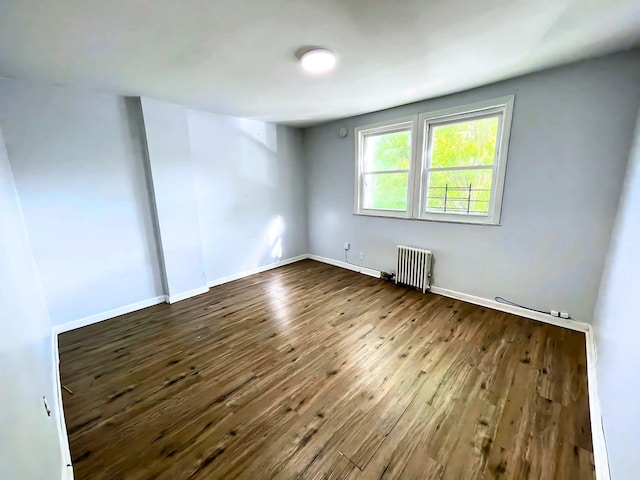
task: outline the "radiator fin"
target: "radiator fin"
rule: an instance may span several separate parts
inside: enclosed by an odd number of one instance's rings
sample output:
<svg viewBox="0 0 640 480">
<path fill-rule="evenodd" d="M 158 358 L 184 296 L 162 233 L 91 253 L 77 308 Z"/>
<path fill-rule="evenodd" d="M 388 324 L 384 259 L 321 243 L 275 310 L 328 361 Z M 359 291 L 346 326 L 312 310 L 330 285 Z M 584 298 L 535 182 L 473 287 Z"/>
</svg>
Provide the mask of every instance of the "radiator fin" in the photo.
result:
<svg viewBox="0 0 640 480">
<path fill-rule="evenodd" d="M 424 293 L 430 288 L 432 252 L 423 248 L 407 246 L 398 246 L 397 259 L 397 265 L 396 284 L 402 284 L 418 288 Z"/>
</svg>

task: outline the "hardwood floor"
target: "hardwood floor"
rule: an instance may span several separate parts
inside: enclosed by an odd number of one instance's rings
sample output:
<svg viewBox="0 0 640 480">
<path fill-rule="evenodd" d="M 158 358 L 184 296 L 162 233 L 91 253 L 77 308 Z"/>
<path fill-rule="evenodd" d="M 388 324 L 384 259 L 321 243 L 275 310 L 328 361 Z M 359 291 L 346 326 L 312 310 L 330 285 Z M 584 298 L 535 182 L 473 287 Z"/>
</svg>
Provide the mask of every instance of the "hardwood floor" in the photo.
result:
<svg viewBox="0 0 640 480">
<path fill-rule="evenodd" d="M 64 392 L 64 405 L 76 479 L 214 479 L 218 478 L 471 479 L 594 479 L 583 334 L 442 297 L 402 288 L 383 281 L 312 261 L 306 260 L 214 288 L 209 293 L 171 305 L 163 304 L 60 335 L 61 381 L 75 393 Z"/>
</svg>

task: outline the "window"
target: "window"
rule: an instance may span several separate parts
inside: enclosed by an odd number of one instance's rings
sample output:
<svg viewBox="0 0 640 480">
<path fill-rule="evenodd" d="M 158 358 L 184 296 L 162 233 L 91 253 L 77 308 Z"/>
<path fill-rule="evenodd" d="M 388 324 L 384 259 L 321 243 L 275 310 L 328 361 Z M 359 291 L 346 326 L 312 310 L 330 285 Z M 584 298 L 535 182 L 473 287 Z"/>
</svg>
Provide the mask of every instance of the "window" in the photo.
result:
<svg viewBox="0 0 640 480">
<path fill-rule="evenodd" d="M 356 128 L 356 188 L 355 213 L 359 214 L 469 223 L 499 224 L 513 101 L 513 96 L 494 100 L 437 112 L 427 113 L 393 122 Z M 416 125 L 420 129 L 416 138 Z"/>
<path fill-rule="evenodd" d="M 412 145 L 415 135 L 415 117 L 395 122 L 369 126 L 365 128 L 356 130 L 359 156 L 358 164 L 359 192 L 357 203 L 358 213 L 363 213 L 386 216 L 394 216 L 407 217 L 409 201 L 409 185 L 412 178 L 411 170 L 413 151 Z"/>
</svg>

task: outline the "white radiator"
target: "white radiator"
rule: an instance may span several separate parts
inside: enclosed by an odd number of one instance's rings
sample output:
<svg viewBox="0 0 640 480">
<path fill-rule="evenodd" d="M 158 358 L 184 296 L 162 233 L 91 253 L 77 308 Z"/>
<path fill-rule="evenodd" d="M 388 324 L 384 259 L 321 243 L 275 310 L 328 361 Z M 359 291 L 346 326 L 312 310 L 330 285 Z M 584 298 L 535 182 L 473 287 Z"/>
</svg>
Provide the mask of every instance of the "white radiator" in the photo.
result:
<svg viewBox="0 0 640 480">
<path fill-rule="evenodd" d="M 421 248 L 406 246 L 397 246 L 397 272 L 395 280 L 396 284 L 402 284 L 418 288 L 424 293 L 430 288 L 432 251 Z"/>
</svg>

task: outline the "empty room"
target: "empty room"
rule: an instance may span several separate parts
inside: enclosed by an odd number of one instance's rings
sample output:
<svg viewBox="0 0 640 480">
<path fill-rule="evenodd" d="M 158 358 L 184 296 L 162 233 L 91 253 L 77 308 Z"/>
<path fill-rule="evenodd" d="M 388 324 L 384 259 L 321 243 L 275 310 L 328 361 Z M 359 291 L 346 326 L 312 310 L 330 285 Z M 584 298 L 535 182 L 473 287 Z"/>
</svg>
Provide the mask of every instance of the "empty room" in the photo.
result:
<svg viewBox="0 0 640 480">
<path fill-rule="evenodd" d="M 629 480 L 640 478 L 640 310 L 634 300 L 640 286 L 640 14 L 637 1 L 409 0 L 405 1 L 317 0 L 102 2 L 25 0 L 0 3 L 0 480 L 408 479 Z"/>
</svg>

